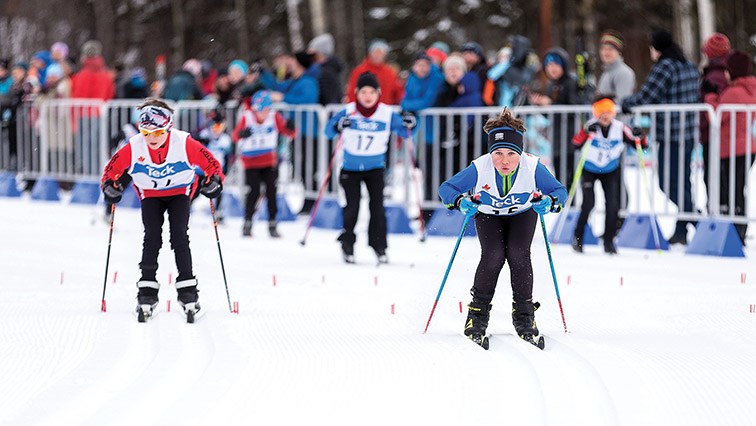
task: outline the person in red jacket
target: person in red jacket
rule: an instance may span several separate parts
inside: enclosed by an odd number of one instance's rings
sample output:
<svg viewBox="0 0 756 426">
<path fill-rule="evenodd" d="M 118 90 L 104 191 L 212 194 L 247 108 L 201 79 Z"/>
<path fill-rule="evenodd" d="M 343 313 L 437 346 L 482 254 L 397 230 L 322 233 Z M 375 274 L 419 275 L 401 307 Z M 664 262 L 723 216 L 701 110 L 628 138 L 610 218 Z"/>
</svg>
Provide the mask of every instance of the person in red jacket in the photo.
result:
<svg viewBox="0 0 756 426">
<path fill-rule="evenodd" d="M 722 114 L 720 127 L 720 209 L 723 214 L 745 215 L 745 200 L 744 189 L 747 175 L 753 162 L 753 156 L 756 152 L 756 137 L 751 137 L 750 157 L 747 157 L 749 134 L 754 124 L 752 113 L 742 112 L 726 112 Z M 753 74 L 753 63 L 747 53 L 740 51 L 733 51 L 727 58 L 726 76 L 730 84 L 719 93 L 707 93 L 704 100 L 715 108 L 722 104 L 756 104 L 756 78 Z M 731 211 L 729 195 L 730 191 L 730 171 L 734 166 L 735 172 L 735 188 L 734 211 Z M 736 228 L 744 246 L 747 230 L 747 224 L 735 224 Z"/>
<path fill-rule="evenodd" d="M 197 281 L 192 270 L 192 261 L 187 232 L 189 220 L 191 199 L 196 189 L 209 198 L 216 198 L 221 194 L 224 177 L 220 164 L 208 150 L 186 132 L 173 129 L 173 111 L 164 101 L 154 98 L 147 98 L 138 108 L 139 113 L 138 126 L 140 133 L 130 138 L 128 143 L 116 152 L 104 169 L 102 188 L 106 202 L 117 203 L 121 199 L 124 188 L 123 177 L 129 175 L 141 199 L 141 209 L 144 232 L 142 258 L 140 264 L 141 278 L 138 282 L 137 311 L 139 321 L 143 322 L 150 317 L 158 301 L 159 284 L 156 279 L 159 251 L 162 245 L 162 227 L 166 210 L 170 227 L 170 240 L 178 270 L 176 285 L 179 304 L 183 307 L 188 319 L 199 313 Z M 200 168 L 205 176 L 200 183 L 194 168 Z"/>
<path fill-rule="evenodd" d="M 252 218 L 256 210 L 258 197 L 260 197 L 261 183 L 264 183 L 267 202 L 270 236 L 274 238 L 281 238 L 277 228 L 277 195 L 276 184 L 278 176 L 278 163 L 277 150 L 279 134 L 291 138 L 295 136 L 293 123 L 285 121 L 280 113 L 271 110 L 272 102 L 271 93 L 267 91 L 257 91 L 253 97 L 250 105 L 246 106 L 232 134 L 232 139 L 238 146 L 238 150 L 245 170 L 246 182 L 249 188 L 246 198 L 243 231 L 243 236 L 252 237 Z"/>
<path fill-rule="evenodd" d="M 378 79 L 381 90 L 379 101 L 388 105 L 399 105 L 403 97 L 403 89 L 397 77 L 397 72 L 386 63 L 386 57 L 389 52 L 389 46 L 385 41 L 378 39 L 372 41 L 369 47 L 367 57 L 356 67 L 351 72 L 347 87 L 346 96 L 346 103 L 355 102 L 356 98 L 356 88 L 358 77 L 367 72 L 374 74 Z"/>
<path fill-rule="evenodd" d="M 78 98 L 104 100 L 111 100 L 115 95 L 115 85 L 113 76 L 107 68 L 101 55 L 102 49 L 101 42 L 94 40 L 89 40 L 82 45 L 81 69 L 71 77 L 71 98 Z M 98 106 L 89 107 L 75 107 L 72 112 L 73 124 L 76 130 L 76 137 L 74 149 L 74 165 L 76 173 L 95 174 L 99 165 L 95 154 L 99 145 L 100 110 Z"/>
</svg>

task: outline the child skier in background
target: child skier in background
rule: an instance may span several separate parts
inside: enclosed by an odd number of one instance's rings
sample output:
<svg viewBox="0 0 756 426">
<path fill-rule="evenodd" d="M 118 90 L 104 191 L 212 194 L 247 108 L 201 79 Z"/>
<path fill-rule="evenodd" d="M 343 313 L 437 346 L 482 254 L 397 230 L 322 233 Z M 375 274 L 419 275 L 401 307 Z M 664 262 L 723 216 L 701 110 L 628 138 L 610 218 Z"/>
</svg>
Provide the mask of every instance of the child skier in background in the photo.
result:
<svg viewBox="0 0 756 426">
<path fill-rule="evenodd" d="M 586 122 L 584 128 L 573 137 L 573 144 L 579 147 L 589 141 L 590 145 L 583 149 L 587 149 L 581 177 L 581 182 L 583 198 L 580 216 L 577 222 L 572 241 L 572 248 L 577 252 L 583 253 L 584 229 L 595 203 L 594 183 L 600 181 L 605 194 L 606 208 L 604 239 L 604 251 L 609 254 L 617 254 L 614 239 L 617 233 L 620 198 L 621 172 L 621 157 L 626 148 L 625 143 L 635 149 L 636 139 L 640 139 L 641 148 L 648 148 L 646 138 L 638 127 L 632 129 L 620 121 L 616 119 L 616 106 L 613 100 L 613 95 L 598 95 L 593 105 L 593 119 Z"/>
<path fill-rule="evenodd" d="M 130 138 L 129 142 L 116 152 L 104 169 L 102 188 L 106 202 L 117 203 L 121 199 L 124 188 L 120 179 L 126 174 L 130 175 L 141 199 L 141 211 L 144 228 L 143 250 L 140 265 L 142 275 L 138 282 L 137 311 L 139 321 L 143 322 L 150 317 L 158 301 L 159 284 L 156 278 L 159 251 L 162 245 L 162 227 L 166 210 L 170 227 L 170 240 L 178 270 L 176 285 L 179 303 L 187 315 L 187 320 L 191 322 L 199 310 L 197 281 L 192 270 L 192 261 L 187 232 L 189 220 L 191 197 L 197 189 L 208 198 L 214 198 L 221 194 L 224 176 L 220 165 L 210 152 L 185 132 L 173 128 L 173 111 L 164 101 L 154 98 L 147 98 L 139 107 L 138 126 L 140 133 Z M 200 181 L 195 172 L 195 166 L 204 171 L 205 177 Z"/>
<path fill-rule="evenodd" d="M 458 209 L 465 214 L 475 214 L 474 219 L 481 250 L 481 257 L 475 274 L 464 334 L 483 347 L 488 348 L 487 328 L 498 278 L 506 260 L 509 262 L 511 284 L 513 293 L 512 318 L 518 336 L 542 348 L 543 342 L 535 323 L 534 312 L 540 305 L 532 301 L 533 273 L 530 250 L 539 214 L 559 211 L 567 196 L 566 189 L 535 156 L 523 152 L 523 134 L 526 130 L 522 120 L 513 116 L 510 110 L 505 107 L 499 116 L 488 120 L 483 128 L 488 135 L 488 153 L 474 160 L 471 165 L 456 174 L 441 185 L 438 191 L 443 203 L 450 209 Z M 538 200 L 533 194 L 537 191 L 542 195 Z"/>
<path fill-rule="evenodd" d="M 277 196 L 278 160 L 277 151 L 279 134 L 292 139 L 296 134 L 292 122 L 286 122 L 279 112 L 272 111 L 272 99 L 269 91 L 258 91 L 253 96 L 249 105 L 245 105 L 244 110 L 232 134 L 232 139 L 238 145 L 238 149 L 245 171 L 246 183 L 249 188 L 246 198 L 243 231 L 243 236 L 252 237 L 252 221 L 260 194 L 260 184 L 264 183 L 267 202 L 269 226 L 269 233 L 272 238 L 281 238 L 277 228 Z"/>
<path fill-rule="evenodd" d="M 225 132 L 226 128 L 226 115 L 221 105 L 207 113 L 208 125 L 199 132 L 197 139 L 200 142 L 209 150 L 220 164 L 224 175 L 226 175 L 228 170 L 228 166 L 231 162 L 230 157 L 233 148 L 231 137 Z M 216 214 L 218 223 L 223 223 L 223 217 L 221 203 L 223 199 L 222 194 L 217 197 L 216 204 Z"/>
<path fill-rule="evenodd" d="M 374 249 L 380 263 L 387 263 L 387 229 L 383 198 L 385 163 L 391 132 L 406 138 L 411 137 L 411 130 L 415 127 L 416 119 L 410 114 L 403 116 L 393 112 L 390 107 L 378 101 L 381 93 L 377 77 L 369 72 L 359 75 L 356 86 L 356 100 L 334 115 L 325 127 L 326 137 L 332 139 L 340 134 L 344 152 L 339 181 L 345 192 L 346 204 L 343 210 L 343 229 L 339 237 L 345 262 L 354 264 L 354 245 L 356 238 L 354 231 L 358 216 L 361 198 L 361 183 L 365 183 L 369 196 L 370 217 L 368 231 L 368 245 Z"/>
</svg>

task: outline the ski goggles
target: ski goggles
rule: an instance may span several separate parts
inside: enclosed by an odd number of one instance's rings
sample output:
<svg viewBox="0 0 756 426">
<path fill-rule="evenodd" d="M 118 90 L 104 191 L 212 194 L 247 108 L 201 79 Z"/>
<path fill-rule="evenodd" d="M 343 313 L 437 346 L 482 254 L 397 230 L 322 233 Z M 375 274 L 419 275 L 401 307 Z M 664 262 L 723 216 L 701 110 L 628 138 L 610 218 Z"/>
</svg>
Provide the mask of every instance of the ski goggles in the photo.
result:
<svg viewBox="0 0 756 426">
<path fill-rule="evenodd" d="M 142 128 L 139 129 L 139 130 L 141 134 L 145 137 L 154 136 L 154 137 L 158 137 L 162 136 L 168 132 L 168 128 L 161 128 L 153 130 L 149 130 Z"/>
</svg>

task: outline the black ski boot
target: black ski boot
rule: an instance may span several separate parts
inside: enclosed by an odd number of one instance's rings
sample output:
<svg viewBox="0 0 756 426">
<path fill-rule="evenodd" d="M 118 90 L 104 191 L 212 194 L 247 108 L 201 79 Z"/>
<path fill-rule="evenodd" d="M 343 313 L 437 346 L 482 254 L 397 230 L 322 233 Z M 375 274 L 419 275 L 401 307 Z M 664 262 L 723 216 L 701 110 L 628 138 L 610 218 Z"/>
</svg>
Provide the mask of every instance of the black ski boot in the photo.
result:
<svg viewBox="0 0 756 426">
<path fill-rule="evenodd" d="M 268 230 L 269 228 L 269 233 L 271 238 L 281 238 L 280 234 L 277 230 L 277 222 L 275 221 L 269 221 Z"/>
<path fill-rule="evenodd" d="M 245 237 L 251 237 L 252 235 L 252 220 L 245 220 L 243 226 L 242 235 Z"/>
<path fill-rule="evenodd" d="M 375 252 L 377 259 L 378 264 L 388 264 L 388 260 L 385 249 L 381 249 L 381 250 L 376 249 Z"/>
<path fill-rule="evenodd" d="M 138 304 L 136 310 L 139 323 L 140 322 L 144 322 L 152 316 L 153 312 L 159 301 L 158 294 L 159 288 L 159 284 L 155 281 L 140 280 L 137 284 L 138 289 L 137 300 Z"/>
<path fill-rule="evenodd" d="M 534 313 L 541 305 L 537 302 L 533 303 L 532 300 L 521 302 L 513 301 L 512 316 L 513 324 L 519 337 L 540 348 L 543 349 L 544 345 L 544 338 L 539 335 L 539 331 L 535 322 Z"/>
<path fill-rule="evenodd" d="M 350 239 L 343 230 L 337 239 L 341 244 L 341 248 L 344 261 L 349 264 L 355 264 L 354 251 L 354 247 L 355 239 L 353 235 Z"/>
<path fill-rule="evenodd" d="M 489 347 L 488 337 L 486 335 L 486 331 L 490 316 L 490 310 L 493 306 L 489 303 L 472 300 L 468 306 L 468 313 L 465 325 L 464 334 L 467 336 L 477 344 L 487 350 Z"/>
<path fill-rule="evenodd" d="M 197 281 L 194 277 L 190 279 L 178 281 L 176 282 L 177 296 L 178 302 L 183 309 L 188 323 L 193 323 L 201 308 L 198 302 L 198 294 Z"/>
<path fill-rule="evenodd" d="M 572 240 L 572 247 L 575 252 L 579 253 L 583 253 L 583 244 L 582 237 L 579 237 L 575 235 Z"/>
<path fill-rule="evenodd" d="M 604 249 L 605 253 L 612 255 L 614 255 L 618 253 L 615 245 L 613 241 L 609 240 L 610 241 L 604 241 Z"/>
</svg>

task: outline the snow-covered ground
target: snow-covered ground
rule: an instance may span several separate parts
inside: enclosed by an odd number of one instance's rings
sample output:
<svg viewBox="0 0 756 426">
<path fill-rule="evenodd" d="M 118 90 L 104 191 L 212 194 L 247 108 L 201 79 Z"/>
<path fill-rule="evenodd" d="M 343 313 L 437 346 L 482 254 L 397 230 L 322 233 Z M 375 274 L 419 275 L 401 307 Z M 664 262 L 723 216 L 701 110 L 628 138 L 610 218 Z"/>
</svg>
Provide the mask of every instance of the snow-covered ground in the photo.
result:
<svg viewBox="0 0 756 426">
<path fill-rule="evenodd" d="M 191 220 L 190 237 L 205 317 L 192 325 L 183 322 L 168 275 L 176 272 L 166 233 L 160 260 L 161 312 L 150 324 L 138 324 L 133 314 L 142 234 L 138 209 L 117 209 L 107 289 L 107 313 L 99 312 L 109 229 L 101 220 L 91 223 L 99 208 L 0 197 L 0 235 L 2 239 L 0 305 L 0 425 L 215 425 L 219 424 L 458 425 L 490 424 L 547 425 L 751 425 L 756 424 L 756 316 L 749 307 L 756 303 L 756 268 L 752 249 L 745 260 L 685 255 L 680 248 L 664 253 L 624 249 L 614 258 L 592 245 L 580 256 L 562 244 L 552 248 L 569 333 L 564 333 L 540 228 L 533 245 L 538 326 L 547 337 L 544 352 L 512 336 L 508 269 L 503 271 L 490 322 L 491 348 L 486 352 L 462 336 L 464 317 L 459 304 L 466 304 L 479 253 L 477 240 L 465 237 L 427 334 L 422 333 L 456 238 L 431 237 L 421 244 L 416 236 L 390 236 L 390 264 L 377 268 L 363 232 L 358 236 L 357 265 L 342 264 L 335 231 L 313 230 L 305 247 L 299 245 L 307 220 L 281 224 L 282 240 L 269 239 L 263 222 L 257 222 L 254 239 L 242 239 L 240 219 L 229 219 L 219 232 L 231 300 L 239 302 L 239 315 L 229 312 L 212 222 L 208 214 L 196 211 Z M 201 197 L 197 210 L 208 202 Z"/>
</svg>

